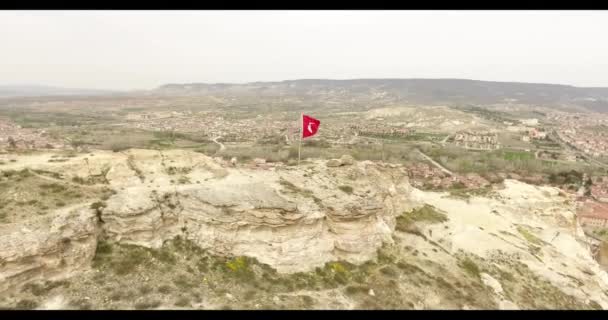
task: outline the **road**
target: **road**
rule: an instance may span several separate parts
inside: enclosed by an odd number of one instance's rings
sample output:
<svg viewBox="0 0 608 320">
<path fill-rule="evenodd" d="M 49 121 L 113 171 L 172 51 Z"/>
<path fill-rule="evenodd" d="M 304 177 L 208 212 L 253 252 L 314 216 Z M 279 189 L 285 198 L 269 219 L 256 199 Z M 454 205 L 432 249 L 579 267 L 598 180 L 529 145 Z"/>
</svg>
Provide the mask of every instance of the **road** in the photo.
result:
<svg viewBox="0 0 608 320">
<path fill-rule="evenodd" d="M 440 143 L 441 145 L 445 145 L 445 144 L 450 137 L 452 135 L 448 134 Z"/>
<path fill-rule="evenodd" d="M 218 152 L 224 151 L 226 148 L 223 143 L 216 141 L 221 137 L 215 137 L 217 138 L 213 138 L 212 141 L 220 146 L 220 148 Z"/>
<path fill-rule="evenodd" d="M 578 155 L 590 162 L 594 164 L 604 168 L 608 168 L 608 164 L 603 163 L 584 154 L 584 152 L 583 152 L 569 144 L 565 142 L 557 132 L 553 129 L 550 134 L 552 138 L 565 148 L 574 152 Z"/>
<path fill-rule="evenodd" d="M 447 169 L 442 166 L 431 158 L 418 149 L 416 149 L 419 154 L 423 156 L 423 157 L 445 173 L 446 173 L 451 176 L 453 175 L 453 173 Z"/>
</svg>

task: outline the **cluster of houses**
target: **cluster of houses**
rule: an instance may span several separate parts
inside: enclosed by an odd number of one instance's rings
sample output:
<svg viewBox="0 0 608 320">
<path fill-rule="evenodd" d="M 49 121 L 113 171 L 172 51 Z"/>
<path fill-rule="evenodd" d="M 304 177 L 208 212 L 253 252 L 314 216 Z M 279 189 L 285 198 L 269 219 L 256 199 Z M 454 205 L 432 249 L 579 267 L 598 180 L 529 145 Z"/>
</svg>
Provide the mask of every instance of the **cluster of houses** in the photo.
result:
<svg viewBox="0 0 608 320">
<path fill-rule="evenodd" d="M 222 115 L 215 113 L 203 112 L 195 114 L 188 113 L 188 114 L 172 112 L 161 115 L 157 114 L 144 114 L 137 118 L 134 114 L 130 119 L 134 121 L 129 125 L 139 129 L 154 131 L 173 131 L 187 133 L 199 133 L 210 138 L 222 137 L 224 141 L 241 141 L 252 140 L 256 137 L 275 135 L 283 135 L 288 133 L 290 128 L 295 125 L 295 121 L 277 121 L 259 118 L 241 119 L 227 119 Z"/>
<path fill-rule="evenodd" d="M 544 139 L 548 136 L 546 131 L 535 128 L 533 128 L 526 130 L 527 132 L 528 133 L 522 136 L 522 141 L 529 142 L 532 140 L 539 139 Z"/>
<path fill-rule="evenodd" d="M 590 193 L 593 198 L 599 201 L 608 203 L 608 176 L 605 176 L 601 177 L 596 177 L 592 179 L 592 184 L 590 188 Z"/>
<path fill-rule="evenodd" d="M 550 115 L 550 120 L 559 126 L 558 132 L 564 141 L 587 154 L 597 157 L 608 155 L 608 118 L 605 114 L 595 113 L 588 114 L 586 113 L 576 114 L 568 113 L 555 113 Z"/>
<path fill-rule="evenodd" d="M 577 215 L 579 222 L 583 228 L 604 228 L 608 227 L 608 203 L 606 203 L 590 200 L 586 200 L 585 202 L 581 203 Z"/>
<path fill-rule="evenodd" d="M 6 119 L 0 119 L 0 150 L 6 151 L 12 149 L 56 149 L 65 147 L 64 142 L 51 138 L 45 130 L 24 128 Z"/>
<path fill-rule="evenodd" d="M 500 149 L 500 144 L 498 141 L 497 133 L 492 132 L 466 131 L 455 134 L 453 139 L 455 144 L 466 149 L 487 150 L 493 150 Z"/>
<path fill-rule="evenodd" d="M 437 168 L 427 163 L 416 163 L 408 166 L 407 169 L 411 184 L 415 187 L 422 188 L 445 189 L 457 187 L 473 189 L 481 188 L 490 184 L 489 181 L 477 174 L 473 173 L 461 175 L 456 174 L 452 175 L 449 175 Z"/>
</svg>

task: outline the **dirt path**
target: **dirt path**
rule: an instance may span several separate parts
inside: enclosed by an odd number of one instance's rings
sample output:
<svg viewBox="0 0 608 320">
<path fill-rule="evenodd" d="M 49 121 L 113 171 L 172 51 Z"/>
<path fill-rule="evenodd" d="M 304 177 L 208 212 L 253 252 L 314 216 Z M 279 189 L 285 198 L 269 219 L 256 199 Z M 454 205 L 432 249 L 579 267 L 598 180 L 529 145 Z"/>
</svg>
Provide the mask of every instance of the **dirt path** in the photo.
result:
<svg viewBox="0 0 608 320">
<path fill-rule="evenodd" d="M 440 143 L 441 145 L 445 145 L 445 144 L 447 141 L 451 136 L 449 133 Z"/>
<path fill-rule="evenodd" d="M 220 148 L 218 152 L 224 151 L 226 148 L 223 143 L 217 141 L 218 138 L 219 140 L 219 137 L 215 137 L 217 138 L 213 138 L 212 141 L 220 146 Z"/>
<path fill-rule="evenodd" d="M 30 173 L 35 176 L 48 181 L 64 184 L 67 184 L 78 188 L 82 188 L 84 186 L 81 184 L 75 183 L 71 181 L 67 180 L 59 179 L 47 176 L 48 175 L 41 174 L 36 172 L 30 169 Z"/>
<path fill-rule="evenodd" d="M 424 158 L 430 162 L 435 166 L 444 172 L 452 176 L 453 174 L 452 172 L 445 168 L 428 156 L 418 149 L 416 149 Z"/>
</svg>

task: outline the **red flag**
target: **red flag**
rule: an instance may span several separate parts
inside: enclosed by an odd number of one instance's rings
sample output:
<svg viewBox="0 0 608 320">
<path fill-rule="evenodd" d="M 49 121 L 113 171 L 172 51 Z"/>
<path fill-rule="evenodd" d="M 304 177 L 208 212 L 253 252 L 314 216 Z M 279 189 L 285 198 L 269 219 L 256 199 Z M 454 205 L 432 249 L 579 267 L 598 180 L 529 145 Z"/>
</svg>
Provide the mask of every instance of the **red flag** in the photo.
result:
<svg viewBox="0 0 608 320">
<path fill-rule="evenodd" d="M 316 119 L 306 115 L 303 115 L 302 124 L 302 138 L 305 138 L 310 137 L 316 134 L 318 130 L 320 123 L 320 121 Z"/>
</svg>

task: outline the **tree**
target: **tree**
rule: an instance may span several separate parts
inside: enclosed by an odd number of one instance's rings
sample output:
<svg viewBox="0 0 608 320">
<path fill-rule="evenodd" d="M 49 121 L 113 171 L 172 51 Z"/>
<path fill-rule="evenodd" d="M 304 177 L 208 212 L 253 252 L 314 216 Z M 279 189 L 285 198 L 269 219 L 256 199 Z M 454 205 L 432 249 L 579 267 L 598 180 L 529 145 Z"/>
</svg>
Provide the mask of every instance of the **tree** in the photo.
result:
<svg viewBox="0 0 608 320">
<path fill-rule="evenodd" d="M 70 143 L 73 148 L 76 149 L 86 144 L 83 141 L 79 140 L 72 140 Z"/>
<path fill-rule="evenodd" d="M 17 148 L 16 141 L 12 138 L 14 137 L 8 137 L 8 141 L 10 149 L 11 148 Z"/>
</svg>

